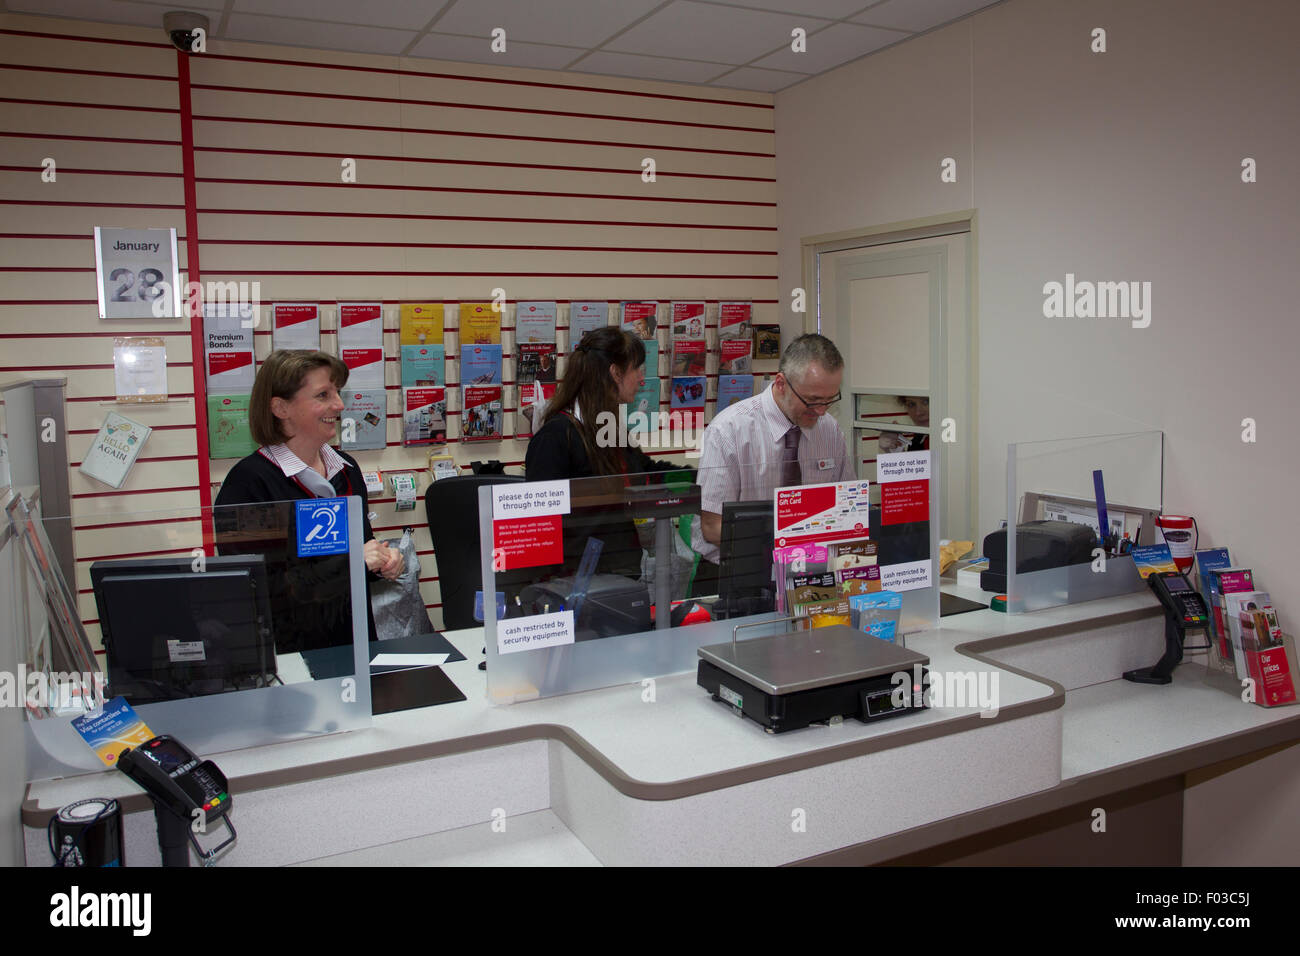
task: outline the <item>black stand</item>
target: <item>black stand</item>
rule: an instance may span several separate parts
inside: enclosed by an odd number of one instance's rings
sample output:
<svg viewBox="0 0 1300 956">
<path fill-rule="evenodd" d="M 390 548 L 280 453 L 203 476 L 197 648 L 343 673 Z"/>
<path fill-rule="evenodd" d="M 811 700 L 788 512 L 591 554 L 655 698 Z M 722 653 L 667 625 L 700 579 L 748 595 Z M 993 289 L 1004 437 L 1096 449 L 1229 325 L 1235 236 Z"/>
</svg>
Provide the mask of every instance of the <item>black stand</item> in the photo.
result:
<svg viewBox="0 0 1300 956">
<path fill-rule="evenodd" d="M 1172 673 L 1183 657 L 1183 644 L 1185 637 L 1185 630 L 1166 611 L 1165 626 L 1166 645 L 1164 654 L 1154 666 L 1132 670 L 1123 674 L 1124 679 L 1138 683 L 1164 685 L 1172 682 Z"/>
<path fill-rule="evenodd" d="M 161 860 L 164 867 L 187 867 L 191 865 L 188 844 L 190 833 L 190 822 L 179 817 L 155 800 L 154 809 Z"/>
</svg>

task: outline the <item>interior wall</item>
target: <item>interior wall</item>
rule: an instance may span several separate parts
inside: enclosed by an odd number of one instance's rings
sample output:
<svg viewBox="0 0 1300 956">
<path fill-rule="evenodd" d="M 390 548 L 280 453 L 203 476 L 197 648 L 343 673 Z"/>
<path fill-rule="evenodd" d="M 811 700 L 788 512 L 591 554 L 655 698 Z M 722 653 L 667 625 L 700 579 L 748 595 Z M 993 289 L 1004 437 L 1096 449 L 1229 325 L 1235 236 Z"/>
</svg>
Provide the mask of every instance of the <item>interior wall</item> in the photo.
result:
<svg viewBox="0 0 1300 956">
<path fill-rule="evenodd" d="M 400 302 L 442 300 L 448 307 L 449 442 L 446 449 L 464 471 L 472 460 L 497 459 L 521 473 L 527 440 L 514 438 L 513 307 L 518 300 L 559 299 L 558 350 L 566 353 L 568 300 L 605 299 L 658 299 L 663 322 L 671 299 L 708 300 L 710 399 L 717 393 L 717 301 L 753 300 L 755 323 L 778 323 L 773 107 L 771 95 L 604 77 L 211 41 L 207 53 L 190 55 L 199 256 L 203 281 L 259 281 L 263 320 L 254 337 L 259 361 L 271 350 L 270 303 L 310 300 L 321 305 L 323 349 L 336 351 L 337 300 L 384 301 L 389 409 L 387 448 L 354 454 L 364 470 L 416 471 L 422 496 L 429 448 L 402 446 L 397 328 Z M 93 639 L 99 640 L 88 566 L 98 558 L 185 553 L 202 544 L 200 506 L 211 498 L 234 460 L 207 460 L 207 438 L 195 426 L 195 403 L 204 392 L 185 319 L 102 322 L 96 316 L 93 226 L 177 227 L 182 271 L 188 268 L 177 56 L 160 31 L 0 14 L 0 205 L 6 222 L 0 243 L 0 382 L 65 372 L 69 380 L 69 449 L 81 611 Z M 113 401 L 112 336 L 161 334 L 167 347 L 170 403 L 117 409 L 155 429 L 122 489 L 112 490 L 76 470 Z M 508 299 L 503 318 L 505 440 L 459 442 L 456 304 L 489 299 L 499 286 Z M 422 564 L 421 590 L 436 627 L 441 623 L 438 577 L 423 510 L 398 513 L 388 488 L 371 502 L 376 533 L 387 538 L 413 523 Z M 41 182 L 43 158 L 57 160 L 57 181 Z M 342 181 L 342 159 L 356 159 L 357 182 Z M 642 181 L 642 161 L 655 159 L 656 182 Z M 775 371 L 775 361 L 755 364 L 756 376 Z"/>
<path fill-rule="evenodd" d="M 1300 193 L 1290 162 L 1299 150 L 1300 64 L 1292 49 L 1300 8 L 1286 0 L 1246 0 L 1233 6 L 1207 0 L 1011 0 L 947 27 L 803 83 L 776 96 L 780 287 L 785 292 L 801 283 L 800 239 L 975 208 L 977 269 L 979 526 L 981 536 L 1005 517 L 1005 461 L 1008 442 L 1153 429 L 1165 431 L 1164 510 L 1197 516 L 1204 544 L 1226 545 L 1272 594 L 1287 630 L 1300 626 L 1300 583 L 1282 571 L 1289 565 L 1286 504 L 1300 455 L 1286 422 L 1297 405 L 1292 364 L 1300 346 L 1290 284 L 1300 244 L 1293 220 Z M 1045 318 L 1044 283 L 1077 280 L 1151 282 L 1151 322 L 1143 329 L 1124 318 Z M 1257 160 L 1258 182 L 1241 182 L 1244 157 Z M 1105 28 L 1107 53 L 1092 53 L 1093 29 Z M 941 182 L 941 163 L 956 160 L 957 182 Z M 1244 418 L 1256 421 L 1256 442 L 1242 442 Z"/>
</svg>

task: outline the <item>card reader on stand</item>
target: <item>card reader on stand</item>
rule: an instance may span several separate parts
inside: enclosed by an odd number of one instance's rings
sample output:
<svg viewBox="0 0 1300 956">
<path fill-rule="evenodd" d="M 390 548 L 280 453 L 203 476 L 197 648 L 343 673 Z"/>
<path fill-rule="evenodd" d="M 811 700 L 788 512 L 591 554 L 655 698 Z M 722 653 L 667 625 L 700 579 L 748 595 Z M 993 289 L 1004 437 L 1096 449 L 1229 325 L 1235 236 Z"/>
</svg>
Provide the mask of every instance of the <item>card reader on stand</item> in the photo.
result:
<svg viewBox="0 0 1300 956">
<path fill-rule="evenodd" d="M 144 789 L 153 801 L 162 863 L 166 867 L 189 867 L 190 861 L 186 840 L 190 841 L 206 867 L 212 865 L 218 853 L 235 842 L 236 833 L 228 815 L 232 805 L 226 778 L 212 760 L 201 760 L 176 738 L 164 734 L 154 737 L 135 748 L 122 751 L 117 760 L 117 767 Z M 207 826 L 219 820 L 229 831 L 229 838 L 210 850 L 204 850 L 199 844 L 194 832 L 207 832 Z"/>
<path fill-rule="evenodd" d="M 1203 600 L 1180 572 L 1154 572 L 1147 579 L 1165 611 L 1165 628 L 1166 648 L 1163 656 L 1154 666 L 1127 671 L 1123 675 L 1124 679 L 1139 683 L 1164 685 L 1172 682 L 1172 671 L 1182 659 L 1187 630 L 1207 630 L 1209 623 L 1209 615 Z M 1203 647 L 1209 648 L 1208 641 Z"/>
<path fill-rule="evenodd" d="M 698 648 L 697 683 L 713 696 L 760 723 L 768 733 L 779 733 L 846 716 L 867 722 L 925 708 L 924 694 L 929 657 L 842 625 L 797 631 L 740 641 L 735 640 L 740 629 L 798 620 L 791 616 L 735 626 L 731 642 Z M 905 674 L 905 683 L 894 675 Z"/>
</svg>

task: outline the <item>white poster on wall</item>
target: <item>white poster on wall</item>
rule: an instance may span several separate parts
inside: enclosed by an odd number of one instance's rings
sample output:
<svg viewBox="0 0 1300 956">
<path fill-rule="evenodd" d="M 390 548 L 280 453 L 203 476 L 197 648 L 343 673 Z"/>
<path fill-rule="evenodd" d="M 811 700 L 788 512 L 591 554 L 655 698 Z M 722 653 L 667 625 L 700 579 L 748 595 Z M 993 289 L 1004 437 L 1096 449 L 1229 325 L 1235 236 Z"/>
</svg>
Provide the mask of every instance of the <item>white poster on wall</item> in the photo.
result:
<svg viewBox="0 0 1300 956">
<path fill-rule="evenodd" d="M 94 227 L 99 317 L 103 319 L 134 319 L 173 318 L 181 315 L 181 293 L 175 229 L 132 229 L 109 227 Z"/>
<path fill-rule="evenodd" d="M 209 395 L 247 395 L 251 392 L 255 376 L 252 307 L 244 304 L 204 303 L 205 355 Z"/>
</svg>

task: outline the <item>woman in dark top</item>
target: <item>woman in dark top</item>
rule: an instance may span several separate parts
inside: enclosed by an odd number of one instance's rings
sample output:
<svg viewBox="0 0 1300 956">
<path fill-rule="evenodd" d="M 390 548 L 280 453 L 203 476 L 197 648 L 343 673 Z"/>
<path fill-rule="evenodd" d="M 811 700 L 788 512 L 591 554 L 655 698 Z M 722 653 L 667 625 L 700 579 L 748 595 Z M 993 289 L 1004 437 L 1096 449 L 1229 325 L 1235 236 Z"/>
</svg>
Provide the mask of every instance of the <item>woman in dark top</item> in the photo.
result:
<svg viewBox="0 0 1300 956">
<path fill-rule="evenodd" d="M 261 448 L 236 464 L 227 475 L 214 503 L 214 524 L 221 553 L 263 554 L 267 563 L 273 629 L 277 654 L 352 643 L 352 612 L 348 554 L 298 557 L 295 500 L 356 496 L 361 499 L 363 547 L 368 582 L 379 575 L 394 579 L 402 571 L 401 553 L 375 540 L 369 521 L 365 482 L 354 459 L 330 446 L 344 405 L 338 391 L 346 384 L 349 369 L 337 358 L 321 351 L 277 350 L 266 359 L 258 373 L 250 399 L 250 431 Z M 368 597 L 366 611 L 370 640 L 376 637 Z"/>
<path fill-rule="evenodd" d="M 573 487 L 574 512 L 564 520 L 565 566 L 576 566 L 589 537 L 603 541 L 599 571 L 637 577 L 640 573 L 641 550 L 634 526 L 624 516 L 620 490 L 633 483 L 645 483 L 644 472 L 682 469 L 669 463 L 656 462 L 627 440 L 626 417 L 619 418 L 619 407 L 631 401 L 644 383 L 645 347 L 642 341 L 618 327 L 604 327 L 586 333 L 574 349 L 563 377 L 544 414 L 543 423 L 529 442 L 524 471 L 528 481 L 609 477 L 609 482 L 582 482 Z M 582 498 L 612 496 L 618 500 L 612 505 L 579 508 Z"/>
</svg>

